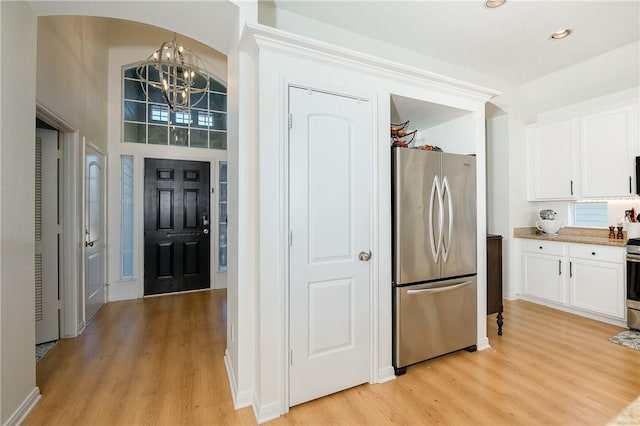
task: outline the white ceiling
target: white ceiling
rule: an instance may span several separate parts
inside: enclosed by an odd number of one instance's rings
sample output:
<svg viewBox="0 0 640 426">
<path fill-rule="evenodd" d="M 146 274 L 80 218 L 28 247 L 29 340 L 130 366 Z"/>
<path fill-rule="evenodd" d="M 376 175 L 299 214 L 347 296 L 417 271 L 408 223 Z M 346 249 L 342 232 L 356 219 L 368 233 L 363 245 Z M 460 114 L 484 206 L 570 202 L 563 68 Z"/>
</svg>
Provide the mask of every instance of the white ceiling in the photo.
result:
<svg viewBox="0 0 640 426">
<path fill-rule="evenodd" d="M 483 0 L 415 1 L 371 1 L 262 0 L 279 8 L 363 35 L 407 48 L 425 55 L 465 67 L 469 69 L 518 84 L 533 80 L 562 68 L 636 41 L 640 39 L 640 0 L 616 1 L 551 1 L 508 0 L 502 7 L 491 9 L 485 8 Z M 569 37 L 560 41 L 549 40 L 549 34 L 564 28 L 572 28 L 575 32 Z"/>
</svg>

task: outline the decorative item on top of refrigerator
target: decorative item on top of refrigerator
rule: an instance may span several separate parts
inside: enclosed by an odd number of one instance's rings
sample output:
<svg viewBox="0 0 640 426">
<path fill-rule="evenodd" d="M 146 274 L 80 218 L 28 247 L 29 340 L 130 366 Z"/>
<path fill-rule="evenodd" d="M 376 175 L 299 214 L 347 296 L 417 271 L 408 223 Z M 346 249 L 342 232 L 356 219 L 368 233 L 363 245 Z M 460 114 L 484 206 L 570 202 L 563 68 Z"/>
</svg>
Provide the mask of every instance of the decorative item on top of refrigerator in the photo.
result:
<svg viewBox="0 0 640 426">
<path fill-rule="evenodd" d="M 443 151 L 438 147 L 433 145 L 423 144 L 418 144 L 418 140 L 416 138 L 417 134 L 417 130 L 409 130 L 409 125 L 410 121 L 406 121 L 399 124 L 390 124 L 391 147 L 410 148 L 421 150 L 438 151 Z"/>
</svg>

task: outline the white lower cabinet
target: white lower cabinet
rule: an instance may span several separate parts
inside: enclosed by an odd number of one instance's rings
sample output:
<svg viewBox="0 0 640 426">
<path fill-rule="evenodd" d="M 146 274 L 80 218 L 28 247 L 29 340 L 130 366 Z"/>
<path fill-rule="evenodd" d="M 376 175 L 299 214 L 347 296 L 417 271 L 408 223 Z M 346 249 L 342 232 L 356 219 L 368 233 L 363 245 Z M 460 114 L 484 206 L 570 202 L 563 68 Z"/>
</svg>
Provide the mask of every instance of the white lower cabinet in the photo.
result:
<svg viewBox="0 0 640 426">
<path fill-rule="evenodd" d="M 569 245 L 569 264 L 570 270 L 569 279 L 569 304 L 574 307 L 596 313 L 610 316 L 619 319 L 624 319 L 625 288 L 624 283 L 624 249 L 620 248 L 576 245 Z"/>
<path fill-rule="evenodd" d="M 559 303 L 564 303 L 564 280 L 562 268 L 563 255 L 544 253 L 543 251 L 545 247 L 539 244 L 540 252 L 530 251 L 523 251 L 524 286 L 523 290 L 528 295 L 548 301 Z"/>
<path fill-rule="evenodd" d="M 522 265 L 523 279 L 522 294 L 532 301 L 539 301 L 547 305 L 570 308 L 570 312 L 592 314 L 587 316 L 604 316 L 617 320 L 624 320 L 625 310 L 624 248 L 582 244 L 551 242 L 536 240 L 522 240 Z"/>
</svg>

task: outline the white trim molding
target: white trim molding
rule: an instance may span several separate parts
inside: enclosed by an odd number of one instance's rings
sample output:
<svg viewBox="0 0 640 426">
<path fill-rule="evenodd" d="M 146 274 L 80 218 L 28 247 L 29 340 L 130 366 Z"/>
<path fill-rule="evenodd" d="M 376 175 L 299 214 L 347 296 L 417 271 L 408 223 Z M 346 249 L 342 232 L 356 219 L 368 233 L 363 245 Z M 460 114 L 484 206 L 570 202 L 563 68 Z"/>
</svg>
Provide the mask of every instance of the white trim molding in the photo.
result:
<svg viewBox="0 0 640 426">
<path fill-rule="evenodd" d="M 247 407 L 252 406 L 255 414 L 256 410 L 256 406 L 254 406 L 254 400 L 251 392 L 238 393 L 236 374 L 234 373 L 228 349 L 225 350 L 224 360 L 229 382 L 231 391 L 234 408 L 236 410 Z"/>
<path fill-rule="evenodd" d="M 281 416 L 280 410 L 281 410 L 280 404 L 277 402 L 265 405 L 261 405 L 259 397 L 256 392 L 254 393 L 252 406 L 255 418 L 257 423 L 260 424 L 273 420 Z"/>
<path fill-rule="evenodd" d="M 39 387 L 36 386 L 27 396 L 19 406 L 3 425 L 4 426 L 9 426 L 20 425 L 26 418 L 41 398 Z"/>
<path fill-rule="evenodd" d="M 491 347 L 489 343 L 488 337 L 483 337 L 479 339 L 478 340 L 476 345 L 478 351 L 482 351 L 491 348 Z"/>
<path fill-rule="evenodd" d="M 376 384 L 381 384 L 386 382 L 391 381 L 396 379 L 395 371 L 393 367 L 389 366 L 391 367 L 386 367 L 379 369 L 378 374 L 377 380 Z"/>
<path fill-rule="evenodd" d="M 489 98 L 499 96 L 501 92 L 481 86 L 396 62 L 377 57 L 291 33 L 261 24 L 247 24 L 244 29 L 240 44 L 241 49 L 253 57 L 261 50 L 265 50 L 287 54 L 301 58 L 308 58 L 321 59 L 327 63 L 332 63 L 344 67 L 354 67 L 376 73 L 381 73 L 383 77 L 410 79 L 415 83 L 426 84 L 432 89 L 445 90 L 450 93 L 454 91 L 456 95 L 463 96 L 478 102 L 486 102 Z"/>
</svg>

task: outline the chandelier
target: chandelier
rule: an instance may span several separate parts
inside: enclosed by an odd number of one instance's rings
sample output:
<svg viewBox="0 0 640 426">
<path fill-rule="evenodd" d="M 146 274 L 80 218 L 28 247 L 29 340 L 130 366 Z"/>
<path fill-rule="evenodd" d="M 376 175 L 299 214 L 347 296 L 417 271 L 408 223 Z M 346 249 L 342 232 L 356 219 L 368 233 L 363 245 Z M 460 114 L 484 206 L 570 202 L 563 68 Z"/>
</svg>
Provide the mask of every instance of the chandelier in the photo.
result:
<svg viewBox="0 0 640 426">
<path fill-rule="evenodd" d="M 177 43 L 175 33 L 173 40 L 164 42 L 156 51 L 137 67 L 136 72 L 142 84 L 146 97 L 151 100 L 150 93 L 152 89 L 160 90 L 165 101 L 172 111 L 187 110 L 193 105 L 197 105 L 206 95 L 209 89 L 209 77 L 203 60 L 193 51 Z"/>
</svg>

